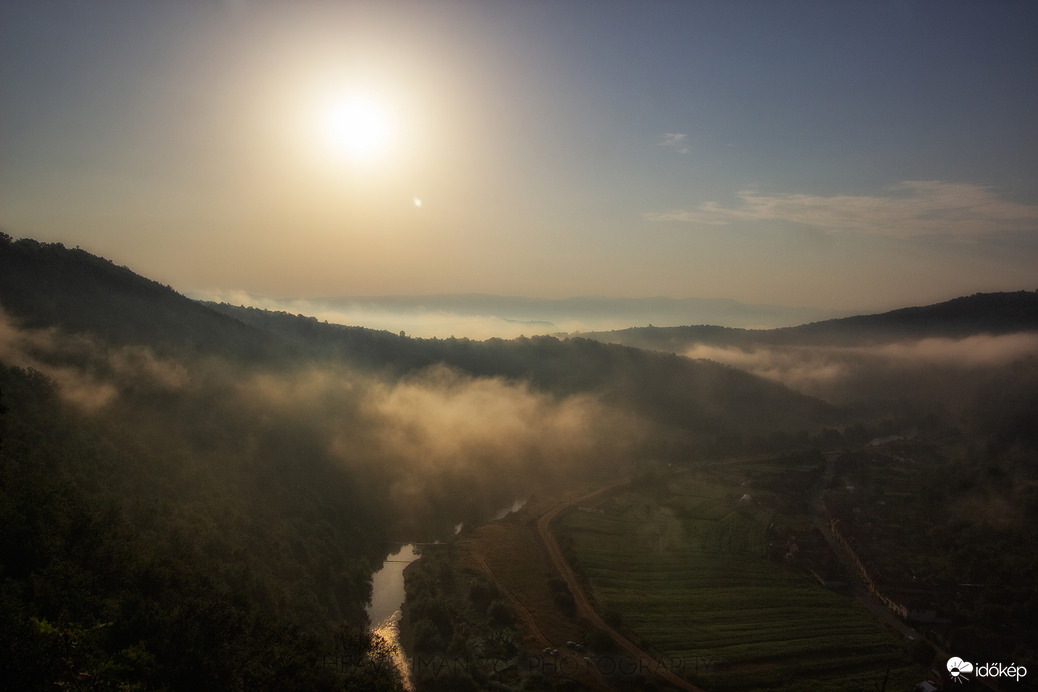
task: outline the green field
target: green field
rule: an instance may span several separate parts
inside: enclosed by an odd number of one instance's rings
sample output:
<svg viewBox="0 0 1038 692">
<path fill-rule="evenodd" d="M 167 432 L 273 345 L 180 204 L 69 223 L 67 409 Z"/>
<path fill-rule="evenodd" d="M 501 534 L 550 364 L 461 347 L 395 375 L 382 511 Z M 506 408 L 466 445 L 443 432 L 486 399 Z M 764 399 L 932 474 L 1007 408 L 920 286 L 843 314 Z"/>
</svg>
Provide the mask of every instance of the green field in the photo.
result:
<svg viewBox="0 0 1038 692">
<path fill-rule="evenodd" d="M 684 473 L 652 485 L 625 489 L 562 516 L 556 530 L 588 582 L 600 611 L 621 622 L 620 628 L 666 660 L 683 661 L 684 674 L 711 690 L 785 689 L 878 690 L 890 664 L 888 690 L 909 689 L 926 675 L 922 669 L 908 665 L 905 645 L 850 597 L 824 589 L 806 575 L 766 556 L 769 526 L 774 522 L 803 525 L 805 517 L 779 516 L 759 504 L 767 493 L 755 493 L 753 500 L 739 501 L 746 489 L 738 484 L 739 476 L 695 476 Z"/>
</svg>

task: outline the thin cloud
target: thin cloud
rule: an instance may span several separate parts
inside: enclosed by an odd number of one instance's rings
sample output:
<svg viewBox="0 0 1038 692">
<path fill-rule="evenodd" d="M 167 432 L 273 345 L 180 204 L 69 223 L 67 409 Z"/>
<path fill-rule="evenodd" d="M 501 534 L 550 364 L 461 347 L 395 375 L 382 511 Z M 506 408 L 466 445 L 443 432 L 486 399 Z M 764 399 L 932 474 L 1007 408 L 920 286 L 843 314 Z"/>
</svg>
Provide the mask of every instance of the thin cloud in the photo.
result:
<svg viewBox="0 0 1038 692">
<path fill-rule="evenodd" d="M 970 184 L 935 181 L 904 181 L 895 186 L 885 195 L 837 195 L 829 196 L 801 194 L 760 195 L 750 189 L 738 192 L 742 204 L 728 208 L 715 202 L 705 202 L 692 211 L 677 211 L 646 214 L 648 220 L 671 221 L 712 225 L 726 225 L 738 222 L 790 221 L 836 232 L 861 232 L 891 237 L 945 236 L 964 239 L 1001 231 L 1021 230 L 1038 221 L 1038 206 L 1002 200 L 988 187 Z"/>
<path fill-rule="evenodd" d="M 687 144 L 687 134 L 681 133 L 665 133 L 662 141 L 658 143 L 658 146 L 662 146 L 674 149 L 678 153 L 685 154 L 690 153 Z"/>
<path fill-rule="evenodd" d="M 918 375 L 913 379 L 910 373 L 940 374 L 939 381 L 926 380 L 932 392 L 941 392 L 946 384 L 953 390 L 968 372 L 1005 367 L 1038 354 L 1038 332 L 1023 332 L 1004 335 L 979 334 L 959 339 L 945 338 L 929 338 L 865 346 L 757 346 L 745 348 L 697 343 L 689 343 L 682 354 L 692 359 L 706 359 L 732 366 L 781 383 L 805 393 L 839 403 L 848 403 L 860 399 L 865 388 L 878 384 L 877 391 L 885 391 L 884 396 L 890 396 L 891 387 L 919 385 Z"/>
<path fill-rule="evenodd" d="M 37 370 L 55 382 L 61 397 L 88 412 L 99 411 L 115 401 L 123 389 L 150 387 L 160 391 L 181 390 L 190 384 L 189 372 L 179 362 L 158 357 L 146 346 L 111 347 L 87 334 L 67 334 L 55 328 L 41 329 L 23 328 L 0 308 L 0 363 L 16 367 Z"/>
</svg>

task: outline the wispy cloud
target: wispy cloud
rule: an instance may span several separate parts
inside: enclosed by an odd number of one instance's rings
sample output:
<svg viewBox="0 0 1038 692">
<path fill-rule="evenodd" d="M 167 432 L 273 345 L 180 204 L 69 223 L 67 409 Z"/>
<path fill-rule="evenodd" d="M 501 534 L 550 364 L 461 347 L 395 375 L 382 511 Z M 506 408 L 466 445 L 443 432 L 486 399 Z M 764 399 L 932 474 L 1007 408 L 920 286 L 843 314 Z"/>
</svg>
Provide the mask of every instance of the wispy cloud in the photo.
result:
<svg viewBox="0 0 1038 692">
<path fill-rule="evenodd" d="M 689 343 L 682 353 L 687 357 L 707 359 L 726 364 L 787 385 L 802 392 L 838 403 L 849 403 L 860 400 L 866 392 L 887 398 L 898 392 L 919 396 L 949 395 L 962 386 L 968 373 L 982 373 L 1033 357 L 1038 351 L 1038 332 L 1023 332 L 1004 335 L 979 334 L 959 339 L 945 338 L 930 338 L 860 346 L 813 346 L 809 345 L 733 347 L 698 343 Z"/>
<path fill-rule="evenodd" d="M 1038 221 L 1038 205 L 1028 205 L 1001 199 L 988 187 L 969 184 L 938 181 L 905 181 L 893 186 L 886 195 L 838 195 L 828 196 L 805 194 L 762 195 L 748 189 L 738 192 L 741 204 L 730 207 L 707 201 L 691 211 L 682 210 L 647 214 L 646 218 L 656 221 L 672 221 L 713 225 L 726 225 L 737 222 L 788 221 L 804 224 L 835 232 L 853 231 L 893 237 L 945 236 L 959 238 L 971 238 L 994 232 L 1027 228 Z"/>
<path fill-rule="evenodd" d="M 59 394 L 66 400 L 89 412 L 101 410 L 117 399 L 121 390 L 149 388 L 156 391 L 175 391 L 190 385 L 190 374 L 179 362 L 157 356 L 150 348 L 140 345 L 113 347 L 88 334 L 67 334 L 55 328 L 35 329 L 20 327 L 16 321 L 0 308 L 0 362 L 12 366 L 37 370 L 59 385 Z"/>
<path fill-rule="evenodd" d="M 662 141 L 658 142 L 658 146 L 662 146 L 670 148 L 682 154 L 690 153 L 687 144 L 687 134 L 681 133 L 665 133 Z"/>
</svg>

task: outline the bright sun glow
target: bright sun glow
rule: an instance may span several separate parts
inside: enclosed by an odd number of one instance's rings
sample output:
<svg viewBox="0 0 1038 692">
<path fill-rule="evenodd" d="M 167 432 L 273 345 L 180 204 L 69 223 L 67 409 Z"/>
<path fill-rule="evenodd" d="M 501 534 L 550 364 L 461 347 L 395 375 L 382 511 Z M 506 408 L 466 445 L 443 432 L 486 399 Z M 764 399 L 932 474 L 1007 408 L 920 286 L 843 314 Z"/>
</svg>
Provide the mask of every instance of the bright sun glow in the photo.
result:
<svg viewBox="0 0 1038 692">
<path fill-rule="evenodd" d="M 333 102 L 327 106 L 322 115 L 322 135 L 326 144 L 334 153 L 344 155 L 356 161 L 367 161 L 377 158 L 386 153 L 392 144 L 395 126 L 391 111 L 386 105 L 370 97 L 358 96 L 351 96 Z"/>
</svg>

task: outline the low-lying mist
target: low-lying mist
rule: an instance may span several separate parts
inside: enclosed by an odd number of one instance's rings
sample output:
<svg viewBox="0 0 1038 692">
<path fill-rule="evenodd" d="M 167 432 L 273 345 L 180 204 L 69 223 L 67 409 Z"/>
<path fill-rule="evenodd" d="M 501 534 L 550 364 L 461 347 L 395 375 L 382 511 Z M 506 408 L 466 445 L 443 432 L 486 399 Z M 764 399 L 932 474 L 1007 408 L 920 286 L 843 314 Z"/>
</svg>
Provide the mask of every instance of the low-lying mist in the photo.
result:
<svg viewBox="0 0 1038 692">
<path fill-rule="evenodd" d="M 217 464 L 220 453 L 233 449 L 233 458 L 256 456 L 301 472 L 315 464 L 338 469 L 371 500 L 384 507 L 386 525 L 404 539 L 442 537 L 455 523 L 481 521 L 519 497 L 599 473 L 610 473 L 629 458 L 632 449 L 643 439 L 645 426 L 589 394 L 561 396 L 537 391 L 524 382 L 495 377 L 474 377 L 438 364 L 402 377 L 366 373 L 332 360 L 249 365 L 219 357 L 160 357 L 144 345 L 113 347 L 89 336 L 65 334 L 53 329 L 22 329 L 0 313 L 0 360 L 10 365 L 37 370 L 57 382 L 62 399 L 95 417 L 132 421 L 149 441 L 191 445 L 194 454 L 211 455 Z"/>
<path fill-rule="evenodd" d="M 88 412 L 100 410 L 113 402 L 119 392 L 144 385 L 167 389 L 181 389 L 189 382 L 189 372 L 184 365 L 175 361 L 157 357 L 151 349 L 143 346 L 110 347 L 88 334 L 66 334 L 55 328 L 41 329 L 22 329 L 0 308 L 0 362 L 17 367 L 37 370 L 58 384 L 63 399 Z"/>
<path fill-rule="evenodd" d="M 757 328 L 788 326 L 834 316 L 838 313 L 818 309 L 744 304 L 732 300 L 714 299 L 627 298 L 621 299 L 595 297 L 546 299 L 485 295 L 451 295 L 292 299 L 282 299 L 257 296 L 241 291 L 191 292 L 194 299 L 311 316 L 333 324 L 356 325 L 424 338 L 468 338 L 477 340 L 562 333 L 575 334 L 628 328 L 635 324 L 654 324 L 658 326 L 673 326 L 704 323 Z"/>
<path fill-rule="evenodd" d="M 936 401 L 958 396 L 969 378 L 1038 354 L 1038 333 L 1028 332 L 1004 335 L 976 335 L 961 339 L 931 338 L 862 346 L 800 345 L 758 345 L 739 347 L 697 343 L 689 345 L 683 353 L 686 357 L 713 360 L 780 382 L 801 392 L 839 404 L 849 404 L 863 399 L 924 398 Z"/>
<path fill-rule="evenodd" d="M 615 470 L 640 439 L 639 426 L 591 396 L 557 397 L 531 390 L 527 384 L 496 378 L 474 378 L 440 364 L 399 379 L 363 375 L 337 364 L 312 362 L 290 371 L 245 373 L 235 381 L 232 399 L 256 421 L 275 419 L 319 447 L 317 453 L 349 474 L 368 479 L 381 478 L 389 515 L 396 518 L 400 531 L 409 536 L 425 533 L 431 525 L 442 530 L 461 521 L 478 522 L 522 496 L 579 478 Z"/>
</svg>

